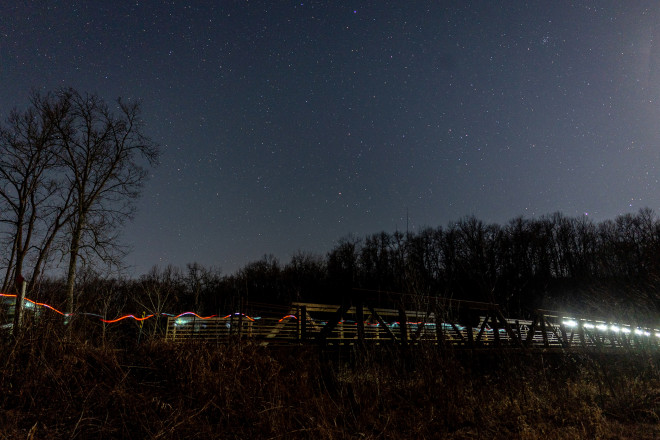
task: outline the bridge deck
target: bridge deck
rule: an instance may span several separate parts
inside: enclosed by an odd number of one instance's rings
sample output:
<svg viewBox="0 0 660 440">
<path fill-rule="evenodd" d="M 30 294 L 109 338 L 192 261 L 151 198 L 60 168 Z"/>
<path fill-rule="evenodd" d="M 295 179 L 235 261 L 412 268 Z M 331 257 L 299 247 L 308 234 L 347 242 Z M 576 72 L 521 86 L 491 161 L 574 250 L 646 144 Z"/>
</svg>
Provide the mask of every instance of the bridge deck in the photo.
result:
<svg viewBox="0 0 660 440">
<path fill-rule="evenodd" d="M 660 346 L 660 329 L 631 326 L 626 324 L 581 318 L 539 309 L 532 320 L 505 319 L 496 304 L 476 303 L 463 304 L 472 314 L 472 323 L 461 322 L 445 309 L 428 309 L 424 311 L 407 309 L 378 308 L 359 303 L 355 305 L 332 305 L 296 302 L 289 308 L 257 303 L 246 309 L 251 313 L 233 313 L 226 316 L 202 319 L 194 316 L 168 318 L 165 340 L 180 341 L 193 339 L 222 340 L 235 337 L 254 339 L 263 344 L 316 342 L 328 345 L 343 345 L 360 343 L 437 344 L 458 348 L 582 348 L 618 349 Z"/>
</svg>

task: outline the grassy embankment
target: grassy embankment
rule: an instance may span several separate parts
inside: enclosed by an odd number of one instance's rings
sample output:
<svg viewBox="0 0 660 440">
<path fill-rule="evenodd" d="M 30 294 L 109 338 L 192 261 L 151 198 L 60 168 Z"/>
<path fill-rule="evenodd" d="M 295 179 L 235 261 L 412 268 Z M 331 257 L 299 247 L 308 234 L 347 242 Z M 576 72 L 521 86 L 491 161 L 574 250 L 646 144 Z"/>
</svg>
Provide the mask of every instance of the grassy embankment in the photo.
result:
<svg viewBox="0 0 660 440">
<path fill-rule="evenodd" d="M 399 351 L 382 347 L 368 349 L 356 356 L 320 355 L 314 347 L 270 349 L 243 342 L 227 345 L 205 344 L 173 344 L 155 340 L 133 345 L 115 343 L 95 344 L 74 337 L 64 338 L 61 330 L 32 328 L 16 341 L 9 337 L 0 342 L 0 439 L 108 438 L 140 439 L 151 438 L 282 438 L 374 438 L 436 438 L 459 439 L 483 438 L 526 439 L 660 438 L 660 353 L 650 353 L 533 355 L 528 353 L 440 353 L 435 347 L 415 348 L 404 360 Z"/>
</svg>

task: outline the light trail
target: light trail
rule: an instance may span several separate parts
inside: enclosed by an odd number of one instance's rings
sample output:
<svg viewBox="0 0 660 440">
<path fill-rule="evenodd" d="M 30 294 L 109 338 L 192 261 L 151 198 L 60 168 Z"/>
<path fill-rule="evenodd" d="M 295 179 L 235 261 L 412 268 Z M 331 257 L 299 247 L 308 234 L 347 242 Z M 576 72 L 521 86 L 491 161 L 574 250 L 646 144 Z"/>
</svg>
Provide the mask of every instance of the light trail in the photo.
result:
<svg viewBox="0 0 660 440">
<path fill-rule="evenodd" d="M 188 311 L 176 315 L 167 313 L 151 314 L 139 318 L 133 314 L 127 314 L 114 319 L 106 319 L 99 314 L 82 312 L 74 314 L 65 313 L 46 303 L 38 302 L 28 298 L 24 298 L 27 307 L 37 306 L 46 308 L 64 317 L 70 317 L 76 315 L 83 315 L 98 318 L 102 323 L 112 324 L 131 319 L 137 322 L 142 322 L 158 316 L 173 317 L 181 325 L 187 325 L 195 321 L 180 319 L 189 316 L 202 320 L 215 318 L 224 320 L 236 316 L 242 317 L 254 323 L 259 317 L 254 318 L 243 313 L 238 312 L 230 314 L 220 318 L 216 315 L 202 316 L 194 312 Z M 564 318 L 561 323 L 572 330 L 579 326 L 590 331 L 595 330 L 602 333 L 610 332 L 614 334 L 622 333 L 645 337 L 655 336 L 660 338 L 660 330 L 647 328 L 634 327 L 626 324 L 614 323 L 608 324 L 602 321 L 591 322 L 574 318 Z M 435 327 L 434 323 L 409 321 L 405 323 L 412 328 L 422 326 Z M 343 319 L 336 324 L 343 326 L 357 326 L 357 321 Z M 287 314 L 277 321 L 281 323 L 288 319 L 300 320 L 295 314 Z M 0 298 L 16 298 L 16 294 L 0 293 Z M 396 321 L 392 323 L 386 323 L 387 327 L 394 328 L 400 326 L 400 322 Z M 364 326 L 379 327 L 380 323 L 372 323 L 364 321 Z M 443 328 L 449 328 L 450 324 L 442 323 Z M 457 325 L 459 331 L 463 330 L 463 326 Z M 485 331 L 493 331 L 488 327 L 484 327 Z M 321 321 L 321 325 L 327 324 Z M 499 331 L 504 332 L 500 327 Z"/>
<path fill-rule="evenodd" d="M 132 314 L 123 315 L 115 319 L 105 319 L 100 315 L 92 313 L 81 312 L 77 314 L 79 315 L 93 316 L 99 318 L 99 320 L 105 323 L 116 323 L 126 319 L 132 319 L 138 322 L 145 321 L 155 316 L 155 314 L 151 314 L 143 317 L 137 317 Z M 24 298 L 25 301 L 33 305 L 47 308 L 65 317 L 70 317 L 76 314 L 65 313 L 50 305 L 49 304 L 35 301 L 28 298 Z M 192 312 L 183 312 L 182 314 L 176 315 L 165 313 L 159 314 L 162 316 L 174 316 L 175 318 L 179 318 L 183 316 L 192 315 L 203 320 L 212 318 L 218 315 L 212 315 L 204 317 Z M 17 294 L 12 294 L 0 293 L 0 297 L 9 298 L 16 298 Z M 246 315 L 243 315 L 252 322 L 254 319 Z M 232 315 L 227 315 L 228 317 Z"/>
<path fill-rule="evenodd" d="M 61 315 L 66 317 L 71 316 L 71 314 L 62 312 L 46 303 L 42 303 L 31 300 L 25 297 L 25 301 L 27 301 L 35 305 L 45 307 Z"/>
<path fill-rule="evenodd" d="M 278 322 L 282 322 L 286 319 L 298 319 L 297 316 L 293 315 L 289 314 L 291 315 L 287 315 L 278 320 Z"/>
<path fill-rule="evenodd" d="M 109 320 L 105 320 L 107 319 L 100 318 L 101 321 L 105 323 L 115 323 L 121 321 L 125 319 L 131 318 L 139 322 L 144 321 L 154 316 L 153 314 L 143 317 L 140 318 L 135 316 L 131 314 L 127 315 L 125 315 L 115 319 Z"/>
<path fill-rule="evenodd" d="M 246 318 L 250 321 L 254 322 L 255 320 L 255 319 L 247 315 L 242 313 L 236 312 L 237 313 L 230 314 L 223 317 L 220 319 L 226 319 L 231 317 L 232 316 L 242 316 Z"/>
</svg>

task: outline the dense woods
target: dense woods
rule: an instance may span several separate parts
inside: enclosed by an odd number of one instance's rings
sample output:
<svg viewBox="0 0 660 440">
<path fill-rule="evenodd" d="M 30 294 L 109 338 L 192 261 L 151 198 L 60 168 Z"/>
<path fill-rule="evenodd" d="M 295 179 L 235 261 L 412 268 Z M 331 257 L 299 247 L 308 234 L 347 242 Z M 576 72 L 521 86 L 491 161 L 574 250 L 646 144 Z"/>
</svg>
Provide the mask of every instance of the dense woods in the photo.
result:
<svg viewBox="0 0 660 440">
<path fill-rule="evenodd" d="M 232 274 L 224 274 L 219 270 L 192 263 L 183 268 L 169 266 L 157 267 L 137 279 L 110 277 L 89 268 L 77 274 L 77 292 L 78 310 L 110 317 L 123 313 L 151 313 L 191 311 L 205 314 L 226 313 L 237 310 L 241 301 L 282 304 L 297 301 L 338 303 L 356 288 L 495 302 L 501 305 L 509 316 L 526 317 L 537 307 L 650 323 L 660 306 L 657 286 L 660 279 L 660 221 L 651 209 L 644 209 L 635 214 L 627 214 L 597 224 L 585 217 L 571 218 L 558 213 L 536 219 L 516 218 L 504 225 L 486 224 L 474 217 L 467 217 L 444 227 L 428 228 L 412 233 L 377 233 L 362 238 L 351 236 L 340 239 L 324 256 L 299 251 L 285 264 L 269 254 Z M 29 296 L 59 305 L 64 301 L 63 285 L 60 281 L 45 279 L 35 284 Z"/>
</svg>

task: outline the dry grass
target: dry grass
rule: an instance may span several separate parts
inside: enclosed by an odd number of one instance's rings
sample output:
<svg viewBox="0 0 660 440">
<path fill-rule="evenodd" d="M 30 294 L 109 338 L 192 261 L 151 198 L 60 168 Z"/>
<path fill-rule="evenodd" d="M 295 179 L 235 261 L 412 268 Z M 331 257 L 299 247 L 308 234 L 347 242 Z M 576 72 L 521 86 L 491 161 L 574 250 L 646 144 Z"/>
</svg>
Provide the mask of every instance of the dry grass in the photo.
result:
<svg viewBox="0 0 660 440">
<path fill-rule="evenodd" d="M 419 347 L 403 356 L 394 348 L 376 347 L 357 352 L 320 352 L 313 347 L 267 349 L 246 342 L 226 345 L 206 344 L 172 344 L 154 340 L 131 346 L 115 344 L 93 345 L 71 336 L 66 339 L 61 329 L 34 326 L 17 340 L 6 338 L 0 345 L 0 439 L 109 439 L 248 438 L 281 439 L 300 438 L 329 439 L 344 438 L 367 439 L 414 438 L 571 439 L 660 438 L 660 357 L 659 353 L 577 355 L 573 354 L 485 353 L 439 353 L 435 347 Z"/>
</svg>

